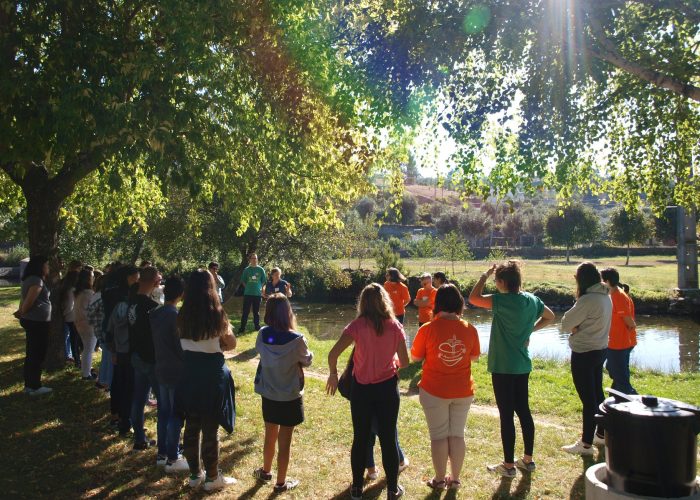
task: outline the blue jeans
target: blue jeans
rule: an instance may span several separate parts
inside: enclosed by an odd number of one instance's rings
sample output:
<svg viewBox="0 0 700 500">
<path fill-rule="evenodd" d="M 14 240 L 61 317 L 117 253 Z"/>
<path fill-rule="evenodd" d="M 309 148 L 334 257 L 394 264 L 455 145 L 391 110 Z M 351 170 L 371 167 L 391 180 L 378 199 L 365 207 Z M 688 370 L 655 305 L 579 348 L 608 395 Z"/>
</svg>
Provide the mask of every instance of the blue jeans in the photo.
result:
<svg viewBox="0 0 700 500">
<path fill-rule="evenodd" d="M 154 394 L 158 400 L 158 385 L 155 374 L 155 364 L 144 362 L 137 353 L 132 353 L 131 358 L 134 374 L 133 396 L 131 410 L 131 421 L 134 432 L 134 443 L 146 442 L 146 438 L 144 426 L 144 412 L 146 403 L 148 399 L 149 390 L 153 389 Z"/>
<path fill-rule="evenodd" d="M 111 387 L 113 375 L 113 371 L 112 354 L 105 342 L 99 342 L 102 352 L 99 372 L 98 379 L 100 383 L 108 388 Z"/>
<path fill-rule="evenodd" d="M 157 430 L 158 440 L 158 455 L 166 455 L 169 461 L 177 461 L 178 455 L 181 430 L 183 426 L 183 420 L 174 412 L 175 396 L 175 387 L 161 384 L 159 387 L 158 416 Z"/>
<path fill-rule="evenodd" d="M 612 388 L 620 391 L 626 394 L 638 394 L 636 390 L 632 387 L 630 380 L 630 374 L 629 363 L 632 347 L 625 349 L 607 349 L 607 362 L 606 367 L 610 376 L 613 380 L 612 384 Z"/>
</svg>

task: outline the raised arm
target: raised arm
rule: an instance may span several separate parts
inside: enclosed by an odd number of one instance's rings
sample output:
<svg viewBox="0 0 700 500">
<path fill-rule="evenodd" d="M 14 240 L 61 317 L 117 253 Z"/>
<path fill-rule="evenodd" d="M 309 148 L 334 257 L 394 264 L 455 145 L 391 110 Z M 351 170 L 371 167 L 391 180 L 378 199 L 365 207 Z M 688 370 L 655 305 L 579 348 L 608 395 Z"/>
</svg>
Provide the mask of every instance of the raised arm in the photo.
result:
<svg viewBox="0 0 700 500">
<path fill-rule="evenodd" d="M 488 278 L 494 273 L 496 266 L 494 265 L 481 275 L 480 278 L 472 290 L 469 297 L 469 302 L 474 306 L 488 309 L 492 309 L 493 306 L 492 295 L 483 295 L 483 289 Z"/>
</svg>

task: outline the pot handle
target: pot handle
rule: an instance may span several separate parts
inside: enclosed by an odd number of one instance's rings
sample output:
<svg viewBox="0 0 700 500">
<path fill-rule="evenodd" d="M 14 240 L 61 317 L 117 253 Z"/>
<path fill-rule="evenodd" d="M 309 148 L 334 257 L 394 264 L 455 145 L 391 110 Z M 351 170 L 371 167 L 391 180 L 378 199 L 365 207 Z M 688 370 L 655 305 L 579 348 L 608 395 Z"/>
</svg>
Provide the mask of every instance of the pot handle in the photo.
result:
<svg viewBox="0 0 700 500">
<path fill-rule="evenodd" d="M 626 401 L 631 402 L 635 400 L 635 399 L 632 395 L 628 395 L 620 391 L 610 388 L 605 388 L 606 392 L 611 395 L 615 398 L 616 402 Z"/>
</svg>

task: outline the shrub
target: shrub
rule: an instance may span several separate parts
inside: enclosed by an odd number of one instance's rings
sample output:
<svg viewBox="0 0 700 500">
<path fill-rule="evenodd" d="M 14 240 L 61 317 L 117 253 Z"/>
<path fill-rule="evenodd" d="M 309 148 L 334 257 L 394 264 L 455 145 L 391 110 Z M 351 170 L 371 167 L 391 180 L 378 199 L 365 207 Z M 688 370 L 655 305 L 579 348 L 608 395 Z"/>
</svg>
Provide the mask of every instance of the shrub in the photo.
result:
<svg viewBox="0 0 700 500">
<path fill-rule="evenodd" d="M 14 246 L 9 249 L 7 255 L 4 260 L 4 265 L 8 267 L 14 267 L 19 266 L 21 260 L 29 257 L 30 255 L 29 249 L 23 244 L 19 244 Z"/>
</svg>

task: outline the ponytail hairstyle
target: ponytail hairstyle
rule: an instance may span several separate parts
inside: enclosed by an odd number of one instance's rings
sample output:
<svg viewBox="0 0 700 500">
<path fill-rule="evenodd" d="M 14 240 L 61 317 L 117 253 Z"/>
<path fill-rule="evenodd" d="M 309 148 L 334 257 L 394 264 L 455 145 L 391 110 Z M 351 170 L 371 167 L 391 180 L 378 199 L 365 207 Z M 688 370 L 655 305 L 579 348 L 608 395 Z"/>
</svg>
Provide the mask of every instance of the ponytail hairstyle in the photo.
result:
<svg viewBox="0 0 700 500">
<path fill-rule="evenodd" d="M 620 286 L 620 280 L 619 273 L 614 267 L 610 267 L 601 271 L 601 279 L 608 282 L 612 286 Z"/>
<path fill-rule="evenodd" d="M 386 290 L 380 285 L 376 283 L 372 283 L 364 288 L 359 296 L 357 308 L 357 318 L 366 318 L 372 325 L 378 337 L 382 335 L 384 322 L 388 319 L 395 319 L 392 302 Z"/>
</svg>

